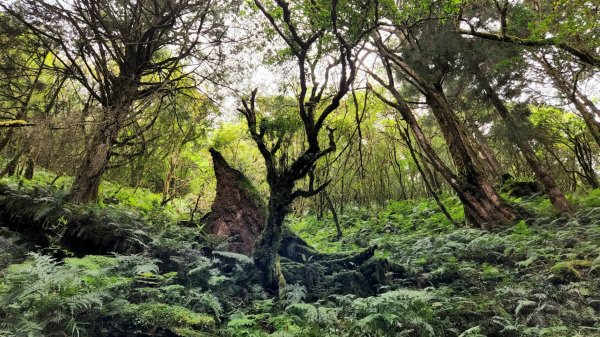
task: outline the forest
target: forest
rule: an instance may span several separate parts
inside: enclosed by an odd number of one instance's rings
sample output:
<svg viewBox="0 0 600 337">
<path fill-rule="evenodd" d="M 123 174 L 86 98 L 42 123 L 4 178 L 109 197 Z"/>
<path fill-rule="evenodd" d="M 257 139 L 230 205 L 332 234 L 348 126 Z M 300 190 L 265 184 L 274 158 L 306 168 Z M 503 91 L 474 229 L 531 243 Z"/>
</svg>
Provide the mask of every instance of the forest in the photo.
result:
<svg viewBox="0 0 600 337">
<path fill-rule="evenodd" d="M 594 0 L 0 0 L 0 337 L 108 336 L 163 337 L 319 337 L 437 336 L 446 337 L 600 337 L 600 2 Z"/>
</svg>

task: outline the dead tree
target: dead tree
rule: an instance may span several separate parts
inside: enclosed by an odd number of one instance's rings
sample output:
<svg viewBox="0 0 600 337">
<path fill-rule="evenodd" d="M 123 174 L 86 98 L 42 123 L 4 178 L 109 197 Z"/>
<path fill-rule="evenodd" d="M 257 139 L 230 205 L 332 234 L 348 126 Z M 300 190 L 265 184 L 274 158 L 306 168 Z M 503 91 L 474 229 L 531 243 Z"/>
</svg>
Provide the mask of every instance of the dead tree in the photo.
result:
<svg viewBox="0 0 600 337">
<path fill-rule="evenodd" d="M 211 148 L 210 152 L 213 160 L 213 166 L 217 183 L 216 196 L 212 204 L 210 213 L 205 220 L 206 224 L 205 228 L 207 232 L 228 239 L 228 250 L 239 253 L 250 255 L 254 252 L 254 244 L 264 227 L 265 212 L 266 208 L 258 192 L 244 174 L 230 166 L 219 152 Z"/>
</svg>

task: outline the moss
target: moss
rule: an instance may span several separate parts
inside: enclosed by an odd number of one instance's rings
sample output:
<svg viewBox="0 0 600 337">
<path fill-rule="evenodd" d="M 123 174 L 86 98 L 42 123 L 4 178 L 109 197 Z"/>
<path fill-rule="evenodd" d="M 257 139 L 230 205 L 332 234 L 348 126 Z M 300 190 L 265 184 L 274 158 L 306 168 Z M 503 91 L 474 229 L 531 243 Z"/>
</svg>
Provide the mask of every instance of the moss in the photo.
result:
<svg viewBox="0 0 600 337">
<path fill-rule="evenodd" d="M 483 278 L 488 280 L 500 278 L 502 274 L 498 268 L 492 265 L 485 263 L 482 266 L 482 276 Z"/>
<path fill-rule="evenodd" d="M 68 258 L 64 259 L 65 264 L 75 267 L 90 270 L 101 270 L 101 269 L 117 265 L 118 263 L 117 259 L 113 257 L 104 256 L 98 255 L 89 255 L 82 258 Z"/>
<path fill-rule="evenodd" d="M 279 294 L 280 298 L 282 296 L 282 292 L 286 285 L 286 280 L 282 271 L 280 256 L 277 253 L 276 257 L 275 266 L 276 272 L 278 276 L 278 284 Z"/>
<path fill-rule="evenodd" d="M 175 333 L 179 336 L 186 337 L 204 337 L 208 336 L 205 333 L 197 331 L 193 329 L 187 328 L 174 328 L 173 331 Z"/>
<path fill-rule="evenodd" d="M 9 120 L 7 121 L 0 121 L 0 128 L 9 127 L 29 126 L 31 125 L 33 125 L 24 120 Z"/>
<path fill-rule="evenodd" d="M 195 330 L 199 328 L 211 327 L 215 325 L 215 321 L 213 317 L 207 315 L 194 312 L 184 307 L 174 305 L 170 305 L 162 303 L 144 303 L 142 304 L 130 304 L 123 308 L 122 312 L 124 315 L 125 320 L 130 320 L 140 325 L 150 329 L 158 328 L 162 328 L 170 330 L 182 336 L 199 336 L 200 332 Z"/>
<path fill-rule="evenodd" d="M 551 272 L 555 281 L 560 283 L 564 283 L 568 282 L 581 280 L 583 279 L 583 275 L 580 269 L 586 269 L 591 267 L 592 263 L 587 260 L 572 260 L 570 261 L 563 261 L 556 264 L 550 269 L 550 273 Z"/>
</svg>

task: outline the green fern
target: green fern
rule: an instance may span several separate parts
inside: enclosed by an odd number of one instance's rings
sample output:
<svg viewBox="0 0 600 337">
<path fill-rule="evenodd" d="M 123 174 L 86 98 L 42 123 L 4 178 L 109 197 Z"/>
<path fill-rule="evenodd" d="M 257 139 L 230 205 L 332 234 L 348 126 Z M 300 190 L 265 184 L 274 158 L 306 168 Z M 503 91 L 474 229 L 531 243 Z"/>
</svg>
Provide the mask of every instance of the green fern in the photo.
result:
<svg viewBox="0 0 600 337">
<path fill-rule="evenodd" d="M 7 328 L 17 335 L 38 336 L 49 335 L 62 331 L 78 335 L 82 329 L 78 322 L 89 319 L 98 314 L 103 305 L 104 301 L 110 297 L 109 291 L 101 286 L 104 282 L 92 282 L 91 279 L 101 277 L 96 270 L 86 270 L 79 265 L 69 264 L 60 264 L 53 258 L 31 252 L 30 259 L 21 264 L 12 265 L 6 270 L 2 282 L 4 286 L 0 293 L 0 314 L 4 316 Z"/>
<path fill-rule="evenodd" d="M 281 297 L 281 301 L 284 306 L 302 302 L 306 298 L 307 294 L 307 290 L 305 286 L 298 284 L 286 284 L 282 291 Z"/>
</svg>

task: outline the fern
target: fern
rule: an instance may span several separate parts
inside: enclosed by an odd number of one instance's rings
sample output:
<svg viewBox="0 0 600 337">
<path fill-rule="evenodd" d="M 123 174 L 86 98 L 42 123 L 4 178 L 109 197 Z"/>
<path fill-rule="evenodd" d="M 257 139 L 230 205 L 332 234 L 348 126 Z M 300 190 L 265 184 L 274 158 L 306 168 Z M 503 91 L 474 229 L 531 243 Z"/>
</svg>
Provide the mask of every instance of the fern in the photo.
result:
<svg viewBox="0 0 600 337">
<path fill-rule="evenodd" d="M 302 302 L 307 296 L 307 291 L 305 286 L 298 284 L 286 284 L 282 291 L 282 296 L 281 300 L 283 305 L 289 305 Z"/>
<path fill-rule="evenodd" d="M 79 335 L 83 330 L 84 322 L 94 322 L 100 313 L 106 301 L 112 298 L 111 294 L 125 284 L 125 278 L 109 275 L 116 262 L 105 257 L 88 257 L 81 259 L 66 259 L 64 263 L 60 263 L 51 257 L 31 252 L 29 260 L 23 263 L 12 265 L 5 270 L 2 282 L 3 286 L 0 290 L 0 315 L 5 318 L 5 329 L 18 336 L 43 336 L 56 334 L 71 335 Z"/>
<path fill-rule="evenodd" d="M 222 257 L 231 259 L 242 264 L 253 264 L 253 260 L 247 256 L 245 255 L 232 252 L 222 251 L 216 251 L 216 250 L 212 252 L 213 255 L 220 256 Z"/>
</svg>

